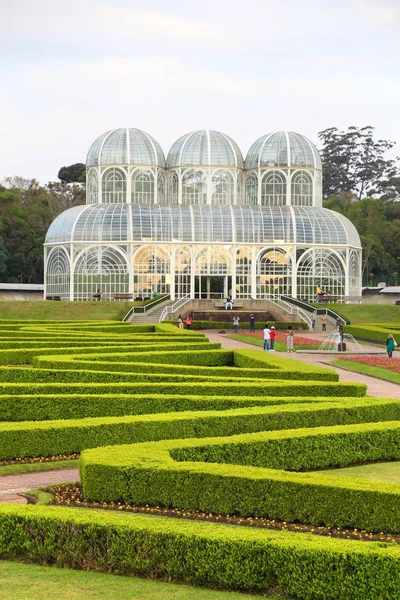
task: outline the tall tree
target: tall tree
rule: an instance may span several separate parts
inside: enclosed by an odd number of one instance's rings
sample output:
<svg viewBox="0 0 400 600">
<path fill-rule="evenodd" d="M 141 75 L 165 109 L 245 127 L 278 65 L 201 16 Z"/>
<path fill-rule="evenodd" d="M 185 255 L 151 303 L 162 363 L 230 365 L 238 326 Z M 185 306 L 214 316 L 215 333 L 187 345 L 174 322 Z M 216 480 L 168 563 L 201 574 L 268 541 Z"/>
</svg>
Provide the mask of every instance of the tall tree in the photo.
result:
<svg viewBox="0 0 400 600">
<path fill-rule="evenodd" d="M 397 177 L 400 175 L 397 160 L 385 158 L 385 153 L 395 146 L 393 142 L 385 140 L 373 140 L 374 128 L 370 126 L 359 128 L 352 126 L 346 131 L 339 131 L 335 126 L 319 132 L 318 136 L 322 143 L 321 153 L 323 165 L 323 193 L 324 197 L 351 191 L 357 199 L 380 194 L 386 186 L 391 190 Z"/>
<path fill-rule="evenodd" d="M 80 183 L 85 183 L 86 179 L 86 169 L 85 164 L 81 163 L 77 163 L 67 166 L 62 167 L 59 171 L 57 177 L 64 183 L 71 183 L 75 182 Z"/>
</svg>

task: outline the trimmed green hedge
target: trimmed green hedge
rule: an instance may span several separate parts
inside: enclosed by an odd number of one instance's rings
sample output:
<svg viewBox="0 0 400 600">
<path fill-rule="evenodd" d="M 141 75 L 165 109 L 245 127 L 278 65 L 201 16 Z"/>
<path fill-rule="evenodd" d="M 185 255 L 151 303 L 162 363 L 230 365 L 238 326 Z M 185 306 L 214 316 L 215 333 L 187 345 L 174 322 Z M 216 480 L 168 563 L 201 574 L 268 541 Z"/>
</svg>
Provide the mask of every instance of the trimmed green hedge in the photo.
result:
<svg viewBox="0 0 400 600">
<path fill-rule="evenodd" d="M 231 408 L 240 408 L 250 406 L 267 406 L 287 404 L 311 403 L 320 404 L 332 402 L 346 403 L 344 409 L 352 414 L 354 397 L 338 397 L 333 399 L 325 397 L 305 397 L 297 396 L 293 397 L 255 396 L 238 396 L 227 393 L 220 396 L 186 395 L 172 395 L 156 393 L 148 395 L 116 394 L 108 394 L 106 388 L 95 394 L 89 394 L 85 393 L 73 394 L 4 395 L 0 396 L 0 421 L 36 421 L 109 416 L 118 416 L 174 412 L 192 410 L 196 411 L 205 410 L 225 410 Z M 371 414 L 371 421 L 376 420 Z M 377 398 L 374 403 L 380 402 Z"/>
<path fill-rule="evenodd" d="M 305 600 L 370 600 L 398 598 L 400 586 L 400 546 L 333 539 L 284 531 L 276 531 L 244 527 L 233 527 L 222 524 L 152 517 L 148 515 L 125 514 L 54 507 L 0 505 L 0 557 L 13 560 L 23 560 L 81 569 L 90 569 L 121 574 L 172 580 L 211 587 L 264 592 L 277 586 L 285 593 L 292 593 Z"/>
<path fill-rule="evenodd" d="M 315 473 L 293 473 L 281 469 L 305 469 L 347 465 L 360 461 L 400 459 L 399 433 L 400 421 L 383 423 L 373 423 L 244 434 L 227 438 L 193 439 L 166 441 L 100 448 L 83 452 L 80 463 L 81 476 L 85 497 L 91 500 L 170 506 L 186 510 L 198 510 L 208 513 L 260 516 L 286 521 L 328 526 L 352 527 L 374 531 L 400 532 L 400 485 Z"/>
<path fill-rule="evenodd" d="M 367 324 L 350 326 L 345 328 L 345 333 L 348 333 L 361 340 L 370 341 L 380 343 L 385 343 L 385 342 L 391 332 L 400 344 L 400 325 L 388 324 L 379 324 L 369 323 Z"/>
<path fill-rule="evenodd" d="M 393 401 L 364 400 L 354 400 L 350 406 L 346 403 L 289 404 L 276 406 L 259 406 L 222 410 L 213 410 L 178 412 L 117 417 L 109 417 L 22 422 L 12 422 L 0 423 L 0 460 L 25 457 L 46 456 L 77 453 L 87 448 L 164 439 L 233 435 L 239 432 L 249 432 L 280 429 L 310 427 L 314 426 L 400 418 L 400 406 Z"/>
</svg>

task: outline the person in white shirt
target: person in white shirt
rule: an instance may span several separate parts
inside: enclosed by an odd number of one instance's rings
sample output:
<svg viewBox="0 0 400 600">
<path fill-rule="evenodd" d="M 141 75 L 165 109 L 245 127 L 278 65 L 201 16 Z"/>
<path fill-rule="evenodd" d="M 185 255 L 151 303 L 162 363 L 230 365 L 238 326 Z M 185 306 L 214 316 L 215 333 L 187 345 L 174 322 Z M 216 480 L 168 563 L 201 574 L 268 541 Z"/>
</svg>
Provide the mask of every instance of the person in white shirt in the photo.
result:
<svg viewBox="0 0 400 600">
<path fill-rule="evenodd" d="M 266 325 L 263 331 L 264 337 L 264 351 L 266 351 L 268 352 L 270 348 L 270 334 L 271 330 L 269 329 L 268 325 Z"/>
</svg>

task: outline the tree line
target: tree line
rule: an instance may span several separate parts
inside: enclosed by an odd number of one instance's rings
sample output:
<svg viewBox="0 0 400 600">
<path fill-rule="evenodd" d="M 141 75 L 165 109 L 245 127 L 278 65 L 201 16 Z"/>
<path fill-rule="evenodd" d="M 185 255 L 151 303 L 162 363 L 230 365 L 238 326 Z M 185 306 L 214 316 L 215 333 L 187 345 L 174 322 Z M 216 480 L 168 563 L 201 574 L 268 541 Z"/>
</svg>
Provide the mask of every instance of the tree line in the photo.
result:
<svg viewBox="0 0 400 600">
<path fill-rule="evenodd" d="M 363 249 L 363 285 L 372 285 L 381 281 L 396 285 L 400 282 L 400 174 L 399 159 L 388 158 L 387 153 L 395 146 L 392 141 L 374 139 L 374 128 L 370 126 L 359 128 L 352 126 L 343 132 L 332 126 L 318 134 L 323 167 L 323 188 L 324 206 L 343 214 L 356 226 L 361 238 Z M 0 282 L 17 283 L 43 283 L 43 245 L 46 233 L 54 218 L 68 208 L 85 203 L 85 166 L 82 162 L 60 168 L 58 175 L 58 181 L 40 185 L 37 180 L 14 176 L 6 178 L 0 183 Z"/>
</svg>

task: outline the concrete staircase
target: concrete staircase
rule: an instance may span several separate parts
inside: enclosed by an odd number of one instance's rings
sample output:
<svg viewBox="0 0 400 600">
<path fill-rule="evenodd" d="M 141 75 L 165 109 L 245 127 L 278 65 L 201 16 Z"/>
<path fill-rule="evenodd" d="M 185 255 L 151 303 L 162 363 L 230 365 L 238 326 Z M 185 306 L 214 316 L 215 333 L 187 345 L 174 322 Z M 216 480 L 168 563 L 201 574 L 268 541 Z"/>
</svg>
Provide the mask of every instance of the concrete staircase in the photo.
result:
<svg viewBox="0 0 400 600">
<path fill-rule="evenodd" d="M 161 314 L 166 306 L 174 304 L 169 300 L 156 305 L 154 308 L 150 309 L 144 313 L 134 313 L 134 311 L 126 321 L 135 325 L 144 324 L 158 324 Z"/>
</svg>

